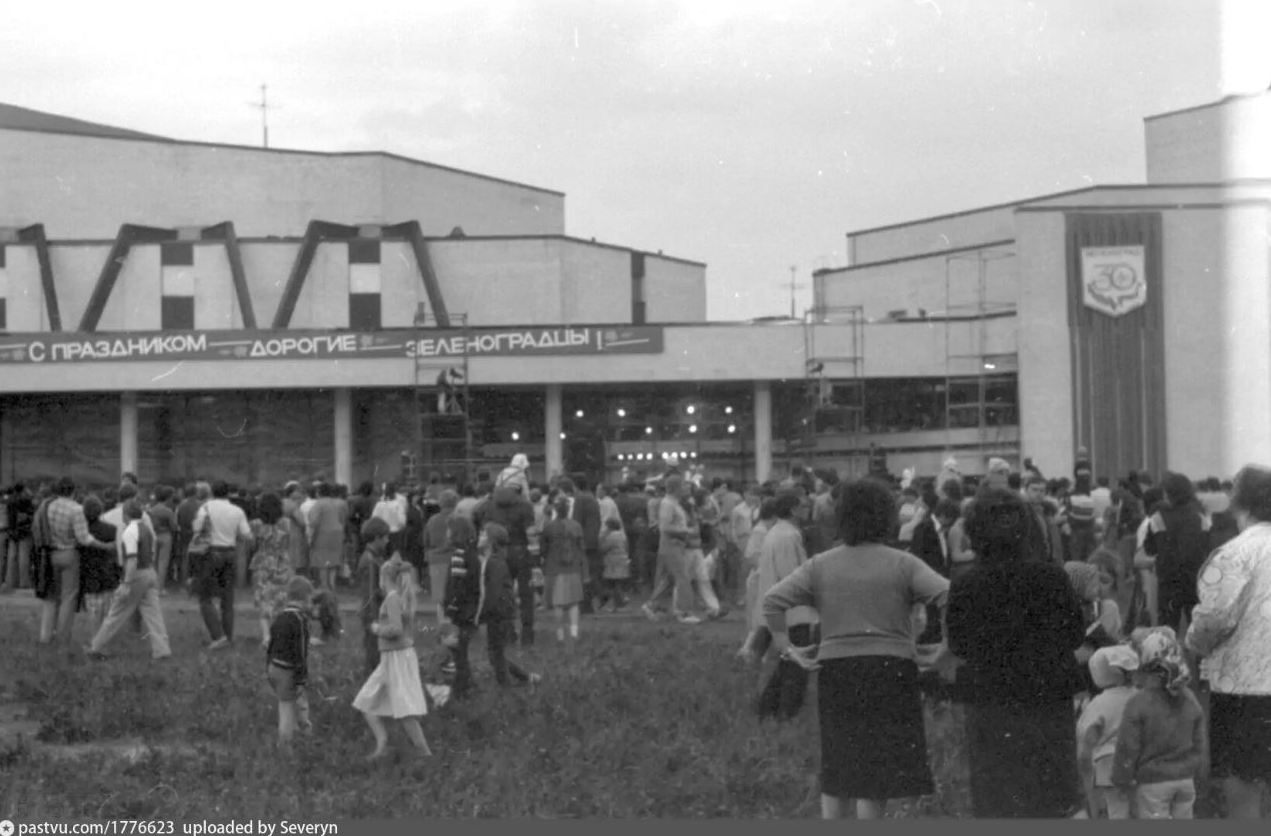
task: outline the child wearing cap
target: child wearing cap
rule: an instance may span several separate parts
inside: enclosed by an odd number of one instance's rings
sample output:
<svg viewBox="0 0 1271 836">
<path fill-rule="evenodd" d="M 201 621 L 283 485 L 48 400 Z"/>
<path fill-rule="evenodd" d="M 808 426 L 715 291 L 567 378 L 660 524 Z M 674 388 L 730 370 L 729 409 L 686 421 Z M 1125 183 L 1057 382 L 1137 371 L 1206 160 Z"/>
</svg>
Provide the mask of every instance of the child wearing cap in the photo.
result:
<svg viewBox="0 0 1271 836">
<path fill-rule="evenodd" d="M 308 700 L 305 691 L 308 673 L 307 659 L 309 644 L 309 609 L 313 591 L 312 583 L 304 576 L 295 576 L 288 583 L 284 607 L 271 621 L 266 649 L 267 676 L 278 700 L 278 733 L 280 743 L 289 743 L 298 727 L 307 732 L 311 729 Z"/>
<path fill-rule="evenodd" d="M 1112 776 L 1113 759 L 1126 705 L 1136 692 L 1133 682 L 1133 673 L 1140 667 L 1137 653 L 1127 645 L 1113 645 L 1095 651 L 1088 661 L 1092 682 L 1102 691 L 1087 704 L 1077 723 L 1078 763 L 1088 797 L 1090 818 L 1130 819 L 1131 800 L 1124 790 L 1113 785 Z"/>
<path fill-rule="evenodd" d="M 1114 785 L 1133 795 L 1136 819 L 1191 819 L 1196 796 L 1195 781 L 1205 773 L 1208 747 L 1206 722 L 1201 706 L 1187 685 L 1189 673 L 1174 631 L 1167 627 L 1158 627 L 1141 637 L 1139 644 L 1140 689 L 1127 701 L 1115 750 L 1112 779 Z"/>
</svg>

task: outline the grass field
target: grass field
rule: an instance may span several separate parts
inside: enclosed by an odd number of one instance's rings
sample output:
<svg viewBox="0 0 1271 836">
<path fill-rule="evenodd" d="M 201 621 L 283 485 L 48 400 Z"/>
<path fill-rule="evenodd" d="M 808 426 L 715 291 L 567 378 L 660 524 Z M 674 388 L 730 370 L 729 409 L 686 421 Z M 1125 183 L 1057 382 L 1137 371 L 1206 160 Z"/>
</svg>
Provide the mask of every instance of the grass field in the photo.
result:
<svg viewBox="0 0 1271 836">
<path fill-rule="evenodd" d="M 112 659 L 102 662 L 36 647 L 34 611 L 0 614 L 0 670 L 16 672 L 15 690 L 39 724 L 43 744 L 75 744 L 140 739 L 151 746 L 180 744 L 186 752 L 157 749 L 130 762 L 94 750 L 75 758 L 55 757 L 56 746 L 19 750 L 0 766 L 7 778 L 0 799 L 0 813 L 28 819 L 73 817 L 203 819 L 239 817 L 332 819 L 416 815 L 444 817 L 815 817 L 819 814 L 818 745 L 814 702 L 791 724 L 760 723 L 749 709 L 760 675 L 732 659 L 742 625 L 735 621 L 690 627 L 619 617 L 584 619 L 582 639 L 572 651 L 556 644 L 549 630 L 539 629 L 540 647 L 513 655 L 545 678 L 535 689 L 497 690 L 478 643 L 473 644 L 479 694 L 468 703 L 444 705 L 423 723 L 436 757 L 418 762 L 402 757 L 380 766 L 362 763 L 372 744 L 368 728 L 349 704 L 361 683 L 360 625 L 346 623 L 345 638 L 311 653 L 311 701 L 316 734 L 284 753 L 275 744 L 275 705 L 265 679 L 255 622 L 238 621 L 245 635 L 231 649 L 210 655 L 201 651 L 201 628 L 193 611 L 167 617 L 175 658 L 163 663 L 149 662 L 147 645 L 127 630 L 115 642 Z M 929 731 L 938 793 L 889 807 L 889 816 L 962 816 L 968 811 L 958 732 L 948 704 L 933 706 Z M 423 637 L 418 647 L 426 670 L 442 657 L 434 638 Z M 394 743 L 404 751 L 404 740 L 394 728 Z"/>
</svg>

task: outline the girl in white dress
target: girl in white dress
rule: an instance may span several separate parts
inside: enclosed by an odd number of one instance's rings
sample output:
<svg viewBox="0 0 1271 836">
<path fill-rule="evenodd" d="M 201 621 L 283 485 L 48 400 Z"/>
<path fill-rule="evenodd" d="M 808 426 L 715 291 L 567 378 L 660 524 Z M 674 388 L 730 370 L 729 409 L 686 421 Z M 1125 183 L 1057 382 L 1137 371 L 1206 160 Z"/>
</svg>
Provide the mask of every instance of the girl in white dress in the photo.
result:
<svg viewBox="0 0 1271 836">
<path fill-rule="evenodd" d="M 376 748 L 367 760 L 378 760 L 387 754 L 388 734 L 384 718 L 389 717 L 399 721 L 418 754 L 428 757 L 431 753 L 418 719 L 428 712 L 420 676 L 418 659 L 414 647 L 416 597 L 414 580 L 410 565 L 395 556 L 381 568 L 380 582 L 386 596 L 380 608 L 378 620 L 370 625 L 371 631 L 377 636 L 380 655 L 379 663 L 353 701 L 353 706 L 364 714 L 375 738 Z"/>
</svg>

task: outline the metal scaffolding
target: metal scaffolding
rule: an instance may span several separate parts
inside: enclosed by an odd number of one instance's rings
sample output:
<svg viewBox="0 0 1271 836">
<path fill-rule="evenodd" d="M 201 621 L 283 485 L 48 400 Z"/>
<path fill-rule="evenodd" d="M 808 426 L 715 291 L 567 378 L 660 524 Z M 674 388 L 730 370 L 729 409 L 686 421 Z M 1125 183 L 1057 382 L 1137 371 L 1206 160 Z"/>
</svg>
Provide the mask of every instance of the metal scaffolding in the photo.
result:
<svg viewBox="0 0 1271 836">
<path fill-rule="evenodd" d="M 992 319 L 1013 314 L 1017 307 L 1014 301 L 997 301 L 989 299 L 988 268 L 991 263 L 1014 257 L 1014 252 L 988 249 L 945 256 L 945 376 L 944 387 L 946 454 L 971 453 L 981 459 L 1009 452 L 1003 448 L 1006 442 L 988 419 L 993 406 L 988 399 L 989 377 L 1018 370 L 1018 334 L 1014 335 L 1010 345 L 996 346 L 989 344 L 988 322 Z M 973 261 L 976 267 L 974 294 L 971 302 L 955 303 L 953 263 Z M 970 447 L 953 444 L 953 432 L 957 429 L 977 429 L 974 444 Z M 955 331 L 965 328 L 965 344 L 955 343 Z M 972 397 L 962 403 L 955 396 L 955 389 Z"/>
<path fill-rule="evenodd" d="M 831 435 L 841 438 L 848 449 L 855 449 L 862 428 L 864 407 L 864 310 L 862 306 L 814 307 L 806 311 L 803 320 L 805 360 L 805 407 L 802 427 L 801 452 L 809 458 L 818 454 L 820 437 Z"/>
<path fill-rule="evenodd" d="M 424 335 L 435 329 L 450 340 L 450 345 L 459 349 L 434 356 L 416 352 L 414 359 L 415 431 L 415 449 L 403 457 L 403 467 L 410 482 L 418 484 L 424 469 L 446 472 L 471 482 L 474 454 L 474 440 L 469 382 L 469 348 L 471 335 L 465 314 L 448 314 L 448 325 L 442 325 L 421 306 L 415 318 L 415 327 L 422 330 Z"/>
</svg>

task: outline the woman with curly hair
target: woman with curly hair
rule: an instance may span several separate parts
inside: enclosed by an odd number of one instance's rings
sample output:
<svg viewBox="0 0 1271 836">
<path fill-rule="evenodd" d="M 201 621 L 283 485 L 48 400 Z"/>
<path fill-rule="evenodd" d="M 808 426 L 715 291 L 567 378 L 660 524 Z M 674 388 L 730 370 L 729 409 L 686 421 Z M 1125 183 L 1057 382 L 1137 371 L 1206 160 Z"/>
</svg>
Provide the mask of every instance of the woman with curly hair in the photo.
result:
<svg viewBox="0 0 1271 836">
<path fill-rule="evenodd" d="M 886 800 L 933 793 L 916 661 L 915 632 L 911 617 L 915 604 L 931 604 L 943 610 L 950 583 L 913 554 L 889 547 L 898 527 L 898 512 L 888 485 L 870 477 L 844 484 L 837 503 L 841 544 L 802 563 L 767 592 L 763 599 L 763 612 L 777 655 L 817 672 L 817 697 L 821 744 L 822 818 L 842 818 L 846 801 L 855 800 L 856 818 L 882 818 Z M 794 647 L 796 627 L 787 627 L 787 614 L 801 607 L 814 608 L 820 619 L 820 643 Z"/>
<path fill-rule="evenodd" d="M 250 566 L 253 589 L 253 600 L 258 612 L 263 644 L 268 645 L 271 625 L 275 618 L 287 605 L 287 590 L 295 571 L 290 558 L 290 542 L 293 532 L 293 523 L 284 513 L 283 500 L 273 492 L 262 494 L 257 505 L 258 516 L 251 524 L 255 544 Z"/>
</svg>

